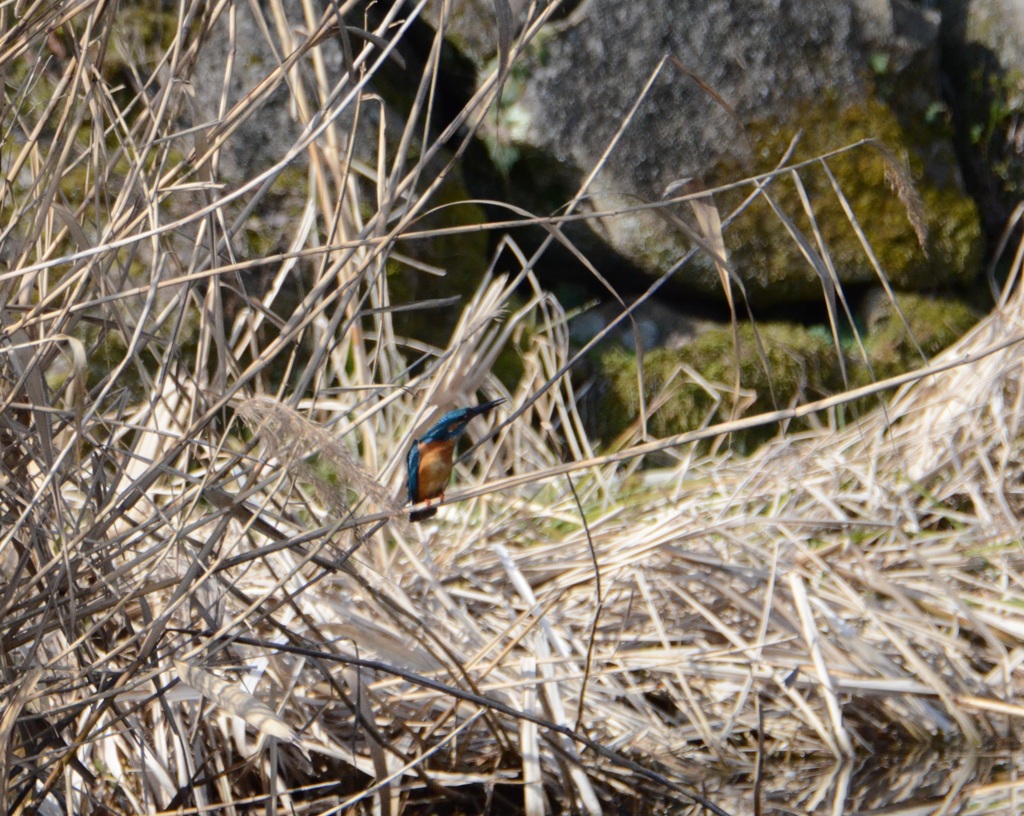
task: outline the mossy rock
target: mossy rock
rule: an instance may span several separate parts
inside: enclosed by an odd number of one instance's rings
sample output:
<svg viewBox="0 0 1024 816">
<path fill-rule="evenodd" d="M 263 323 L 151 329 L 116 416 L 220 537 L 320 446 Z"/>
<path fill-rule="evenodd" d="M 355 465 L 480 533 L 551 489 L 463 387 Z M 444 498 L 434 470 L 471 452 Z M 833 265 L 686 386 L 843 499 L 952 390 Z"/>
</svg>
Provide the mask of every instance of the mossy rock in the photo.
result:
<svg viewBox="0 0 1024 816">
<path fill-rule="evenodd" d="M 737 356 L 732 329 L 728 327 L 706 331 L 692 343 L 678 349 L 658 349 L 644 355 L 644 383 L 647 406 L 668 394 L 668 400 L 651 416 L 648 427 L 651 434 L 661 437 L 691 431 L 708 423 L 727 421 L 734 412 L 733 386 Z M 757 324 L 757 335 L 765 356 L 761 357 L 751 324 L 739 327 L 740 414 L 756 414 L 815 399 L 839 390 L 842 383 L 836 349 L 827 333 L 782 322 Z M 597 433 L 606 441 L 611 441 L 634 421 L 639 411 L 635 355 L 617 348 L 602 355 L 598 363 L 608 387 L 598 405 Z M 776 426 L 768 426 L 733 436 L 733 447 L 745 453 L 778 433 Z M 684 371 L 688 367 L 697 371 L 702 377 L 720 389 L 721 403 L 716 407 L 716 398 Z M 746 396 L 753 391 L 752 403 Z"/>
<path fill-rule="evenodd" d="M 912 130 L 901 125 L 889 107 L 874 98 L 852 106 L 827 98 L 799 106 L 787 122 L 754 122 L 748 134 L 767 164 L 777 161 L 798 129 L 804 133 L 790 163 L 809 159 L 862 139 L 874 140 L 824 160 L 891 285 L 909 290 L 970 283 L 978 273 L 984 248 L 980 222 L 974 203 L 955 185 L 938 183 L 925 175 L 923 161 L 916 156 L 945 137 L 940 124 L 930 125 L 923 120 Z M 726 229 L 726 242 L 733 262 L 752 299 L 763 304 L 820 298 L 821 282 L 769 203 L 760 196 Z M 877 274 L 822 164 L 813 162 L 797 171 L 838 276 L 842 284 L 863 284 L 877 280 Z M 791 174 L 777 177 L 766 186 L 767 194 L 808 239 L 814 242 L 814 230 Z M 909 157 L 910 172 L 918 197 L 905 179 L 895 185 L 910 194 L 900 199 L 889 180 L 901 177 L 892 157 Z M 750 192 L 746 187 L 720 196 L 718 203 L 723 212 L 729 212 Z M 732 180 L 747 174 L 736 163 L 722 162 L 715 173 L 718 181 Z M 928 237 L 914 228 L 916 219 L 923 225 Z"/>
<path fill-rule="evenodd" d="M 897 293 L 896 300 L 906 324 L 889 300 L 878 298 L 877 305 L 869 319 L 871 327 L 864 344 L 873 368 L 870 374 L 866 366 L 852 367 L 853 384 L 859 385 L 897 375 L 921 366 L 962 337 L 980 318 L 980 314 L 962 301 L 951 297 L 926 295 L 918 293 Z"/>
<path fill-rule="evenodd" d="M 740 405 L 733 399 L 737 354 L 734 350 L 734 332 L 728 327 L 711 329 L 683 348 L 653 350 L 644 356 L 644 384 L 647 407 L 668 396 L 647 423 L 650 434 L 659 437 L 671 436 L 742 415 L 752 415 L 812 401 L 918 368 L 964 334 L 981 316 L 957 298 L 905 293 L 896 295 L 907 324 L 903 324 L 891 302 L 879 299 L 867 320 L 871 332 L 859 328 L 870 365 L 864 361 L 849 325 L 841 333 L 838 353 L 829 328 L 778 322 L 757 323 L 757 341 L 751 324 L 739 326 L 739 356 Z M 596 363 L 606 387 L 597 400 L 593 430 L 609 444 L 635 421 L 638 413 L 636 355 L 618 347 L 602 354 Z M 732 435 L 731 443 L 735 451 L 746 454 L 778 433 L 778 425 L 768 425 Z M 840 408 L 839 421 L 873 409 L 884 396 L 876 395 Z M 716 406 L 715 397 L 685 372 L 688 367 L 719 389 L 720 403 Z M 789 432 L 807 427 L 805 420 L 788 424 Z M 840 353 L 846 368 L 846 383 L 840 363 Z M 758 339 L 764 356 L 758 352 Z"/>
</svg>

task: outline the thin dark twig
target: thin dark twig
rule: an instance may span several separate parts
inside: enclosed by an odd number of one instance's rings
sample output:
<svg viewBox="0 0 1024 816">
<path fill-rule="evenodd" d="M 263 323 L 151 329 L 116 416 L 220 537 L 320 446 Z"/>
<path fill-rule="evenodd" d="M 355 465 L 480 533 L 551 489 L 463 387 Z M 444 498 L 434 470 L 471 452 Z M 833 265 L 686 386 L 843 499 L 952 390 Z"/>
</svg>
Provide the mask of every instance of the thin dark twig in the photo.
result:
<svg viewBox="0 0 1024 816">
<path fill-rule="evenodd" d="M 520 720 L 531 722 L 548 730 L 562 735 L 590 749 L 600 756 L 649 780 L 681 794 L 717 816 L 730 816 L 730 814 L 701 794 L 608 748 L 600 743 L 572 729 L 518 709 L 480 693 L 467 692 L 413 672 L 390 665 L 381 661 L 356 658 L 304 647 L 290 646 L 242 636 L 236 636 L 231 639 L 239 644 L 265 648 L 309 658 L 335 662 L 385 673 L 408 681 L 424 688 L 439 692 Z M 213 631 L 181 629 L 177 631 L 197 637 L 214 636 Z"/>
<path fill-rule="evenodd" d="M 603 606 L 603 594 L 601 580 L 601 572 L 594 544 L 586 517 L 571 475 L 567 473 L 566 478 L 578 509 L 581 521 L 586 537 L 594 571 L 596 605 L 588 638 L 588 645 L 583 678 L 579 697 L 575 730 L 581 731 L 585 705 L 586 692 L 592 671 L 593 655 L 595 647 L 597 629 Z"/>
<path fill-rule="evenodd" d="M 762 694 L 758 693 L 755 697 L 755 703 L 758 726 L 757 740 L 758 746 L 755 763 L 753 798 L 754 816 L 762 816 L 763 763 L 765 750 L 764 735 L 764 717 L 762 701 Z"/>
</svg>

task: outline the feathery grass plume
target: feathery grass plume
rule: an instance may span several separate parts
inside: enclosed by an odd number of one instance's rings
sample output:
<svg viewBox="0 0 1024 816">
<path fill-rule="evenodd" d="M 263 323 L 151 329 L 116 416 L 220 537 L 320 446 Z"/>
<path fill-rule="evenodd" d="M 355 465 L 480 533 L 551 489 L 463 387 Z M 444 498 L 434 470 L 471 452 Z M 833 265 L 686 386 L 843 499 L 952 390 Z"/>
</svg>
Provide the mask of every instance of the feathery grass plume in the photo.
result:
<svg viewBox="0 0 1024 816">
<path fill-rule="evenodd" d="M 425 391 L 417 394 L 417 401 L 421 407 L 434 406 L 438 409 L 431 415 L 417 422 L 411 436 L 415 437 L 449 408 L 469 404 L 476 392 L 482 389 L 490 393 L 500 390 L 492 372 L 497 358 L 504 348 L 515 321 L 501 325 L 508 301 L 515 289 L 506 275 L 498 275 L 483 281 L 464 308 L 446 349 L 438 352 L 438 359 Z"/>
<path fill-rule="evenodd" d="M 376 507 L 390 515 L 401 515 L 401 504 L 391 497 L 386 490 L 355 458 L 347 446 L 332 433 L 271 397 L 253 397 L 242 402 L 237 410 L 266 448 L 269 454 L 279 460 L 284 468 L 296 478 L 314 485 L 317 496 L 337 513 L 345 515 L 351 513 L 351 503 L 346 494 L 347 489 L 353 491 L 358 498 L 368 498 Z"/>
<path fill-rule="evenodd" d="M 908 219 L 915 232 L 921 250 L 927 255 L 928 228 L 922 199 L 915 186 L 909 170 L 904 162 L 900 161 L 889 148 L 879 141 L 873 139 L 866 142 L 883 158 L 884 166 L 885 180 L 904 206 Z"/>
</svg>

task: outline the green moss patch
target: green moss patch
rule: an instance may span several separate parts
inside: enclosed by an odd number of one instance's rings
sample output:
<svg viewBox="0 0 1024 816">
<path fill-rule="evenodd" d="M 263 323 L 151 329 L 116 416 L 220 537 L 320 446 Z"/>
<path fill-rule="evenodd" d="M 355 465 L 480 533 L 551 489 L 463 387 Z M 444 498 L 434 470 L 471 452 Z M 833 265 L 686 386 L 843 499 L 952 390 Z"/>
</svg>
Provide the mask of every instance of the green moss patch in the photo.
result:
<svg viewBox="0 0 1024 816">
<path fill-rule="evenodd" d="M 945 138 L 937 126 L 922 119 L 912 131 L 902 126 L 888 106 L 875 99 L 857 105 L 843 105 L 836 99 L 822 99 L 796 109 L 786 122 L 754 122 L 749 133 L 765 164 L 758 170 L 765 173 L 783 154 L 796 131 L 803 134 L 791 162 L 809 159 L 869 137 L 896 156 L 907 156 L 919 197 L 927 237 L 923 250 L 906 207 L 888 183 L 886 154 L 871 145 L 863 145 L 825 160 L 889 282 L 896 288 L 912 290 L 967 283 L 974 279 L 980 266 L 983 244 L 979 217 L 974 203 L 957 188 L 930 180 L 917 153 L 931 150 Z M 762 302 L 781 302 L 820 296 L 820 282 L 768 202 L 759 197 L 725 232 L 731 256 L 752 297 Z M 822 164 L 816 162 L 797 171 L 841 282 L 862 283 L 878 280 L 876 272 Z M 776 176 L 765 188 L 773 200 L 811 241 L 814 233 L 792 175 Z M 728 213 L 750 192 L 745 188 L 722 195 L 719 205 Z M 748 174 L 734 162 L 719 166 L 719 180 L 731 180 Z"/>
<path fill-rule="evenodd" d="M 930 359 L 956 341 L 974 325 L 980 317 L 979 313 L 959 300 L 908 293 L 897 295 L 897 302 L 907 322 L 905 324 L 891 303 L 886 303 L 873 318 L 871 330 L 865 343 L 876 380 L 894 376 L 924 364 L 926 358 Z M 865 384 L 872 379 L 864 365 L 852 368 L 851 377 L 857 385 Z"/>
<path fill-rule="evenodd" d="M 681 349 L 657 349 L 644 356 L 644 386 L 648 406 L 667 398 L 650 419 L 648 430 L 656 436 L 668 436 L 729 419 L 737 408 L 744 414 L 758 413 L 813 399 L 838 390 L 841 383 L 834 344 L 821 333 L 788 323 L 761 323 L 757 328 L 765 358 L 760 357 L 753 329 L 748 323 L 740 327 L 738 352 L 740 391 L 738 404 L 733 393 L 737 357 L 731 328 L 712 329 Z M 608 388 L 600 404 L 598 428 L 601 437 L 609 441 L 633 422 L 639 410 L 635 355 L 616 349 L 603 355 L 599 364 Z M 777 433 L 777 428 L 770 426 L 747 432 L 734 440 L 740 450 L 749 450 Z M 717 394 L 700 384 L 686 371 L 691 368 L 714 387 Z"/>
<path fill-rule="evenodd" d="M 856 387 L 920 367 L 928 359 L 957 340 L 977 321 L 980 315 L 956 299 L 902 293 L 896 297 L 911 332 L 889 302 L 878 307 L 871 319 L 872 331 L 862 338 L 871 365 L 866 364 L 850 330 L 843 334 L 838 352 L 827 327 L 807 327 L 782 321 L 757 324 L 761 353 L 751 324 L 740 326 L 738 354 L 730 327 L 712 329 L 680 349 L 657 349 L 644 355 L 644 389 L 648 411 L 657 406 L 649 420 L 648 431 L 656 437 L 672 436 L 743 415 L 754 415 L 816 400 L 845 390 L 839 354 L 846 366 L 849 387 Z M 618 348 L 607 351 L 597 360 L 605 390 L 597 402 L 595 430 L 608 444 L 635 422 L 639 409 L 636 355 Z M 778 433 L 778 425 L 768 425 L 733 435 L 732 444 L 738 452 L 749 452 Z M 843 407 L 840 418 L 872 409 L 878 402 L 878 396 Z M 790 431 L 806 428 L 808 423 L 799 420 L 787 426 Z M 737 399 L 734 389 L 737 358 L 740 390 Z M 688 372 L 692 371 L 714 387 L 709 390 Z"/>
</svg>

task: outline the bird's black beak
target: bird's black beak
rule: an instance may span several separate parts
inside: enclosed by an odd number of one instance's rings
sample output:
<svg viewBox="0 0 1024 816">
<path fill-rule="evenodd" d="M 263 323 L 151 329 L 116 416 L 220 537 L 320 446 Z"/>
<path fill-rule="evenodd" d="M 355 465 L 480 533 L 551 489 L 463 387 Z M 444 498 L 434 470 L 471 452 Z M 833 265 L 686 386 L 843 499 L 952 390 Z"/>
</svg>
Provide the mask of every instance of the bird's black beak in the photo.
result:
<svg viewBox="0 0 1024 816">
<path fill-rule="evenodd" d="M 496 406 L 506 401 L 503 397 L 498 399 L 493 400 L 472 408 L 470 410 L 471 415 L 475 416 L 483 414 L 489 411 Z"/>
</svg>

